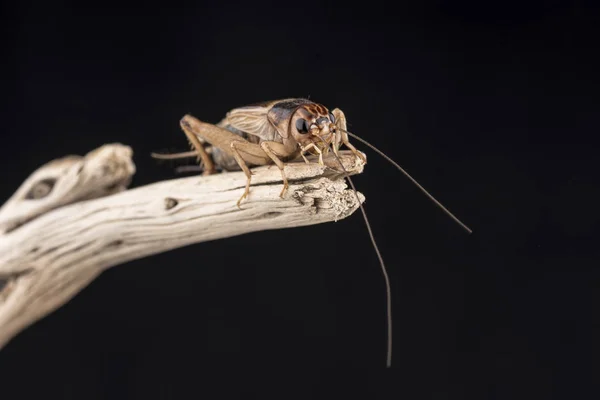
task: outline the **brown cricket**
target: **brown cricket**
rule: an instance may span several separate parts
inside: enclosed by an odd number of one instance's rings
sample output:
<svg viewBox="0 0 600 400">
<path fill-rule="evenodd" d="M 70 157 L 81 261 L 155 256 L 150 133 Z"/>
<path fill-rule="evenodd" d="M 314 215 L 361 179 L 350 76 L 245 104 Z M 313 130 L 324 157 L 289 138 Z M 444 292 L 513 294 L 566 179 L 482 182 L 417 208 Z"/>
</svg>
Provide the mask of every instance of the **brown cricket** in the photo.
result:
<svg viewBox="0 0 600 400">
<path fill-rule="evenodd" d="M 282 198 L 288 187 L 288 182 L 284 172 L 284 163 L 302 157 L 308 163 L 304 153 L 319 154 L 319 163 L 323 164 L 322 155 L 328 153 L 331 144 L 336 155 L 341 144 L 345 144 L 357 157 L 366 162 L 364 155 L 356 150 L 349 142 L 346 132 L 346 120 L 342 111 L 336 108 L 331 112 L 324 106 L 305 99 L 286 99 L 255 104 L 230 110 L 222 121 L 215 125 L 203 122 L 190 115 L 185 115 L 180 122 L 183 130 L 200 158 L 204 174 L 212 174 L 216 172 L 216 166 L 226 170 L 242 170 L 247 178 L 246 188 L 237 205 L 248 196 L 251 180 L 251 173 L 249 167 L 274 163 L 281 171 L 284 186 L 280 194 Z M 212 145 L 212 159 L 204 147 L 205 141 Z"/>
<path fill-rule="evenodd" d="M 201 121 L 190 115 L 186 115 L 181 119 L 180 124 L 194 150 L 193 152 L 174 154 L 152 154 L 154 158 L 169 159 L 194 156 L 199 158 L 204 175 L 215 174 L 219 168 L 230 171 L 242 169 L 247 178 L 245 190 L 237 203 L 238 208 L 249 193 L 252 175 L 249 167 L 274 163 L 281 171 L 283 186 L 280 197 L 284 196 L 289 184 L 284 171 L 285 163 L 302 157 L 307 164 L 306 152 L 319 156 L 319 164 L 323 165 L 323 154 L 327 154 L 331 148 L 337 159 L 340 146 L 344 145 L 365 164 L 366 157 L 349 142 L 349 136 L 359 140 L 382 156 L 402 172 L 445 212 L 471 234 L 470 229 L 459 220 L 430 194 L 403 169 L 395 162 L 378 149 L 363 139 L 347 131 L 346 117 L 340 109 L 336 108 L 330 112 L 325 106 L 306 99 L 291 98 L 265 102 L 233 109 L 227 113 L 224 119 L 215 125 Z M 358 200 L 373 245 L 380 262 L 386 286 L 387 312 L 387 349 L 386 366 L 391 367 L 392 339 L 391 293 L 388 274 L 380 252 L 376 243 L 364 209 Z M 357 197 L 356 190 L 350 178 L 346 176 Z M 205 148 L 206 143 L 212 146 Z"/>
</svg>

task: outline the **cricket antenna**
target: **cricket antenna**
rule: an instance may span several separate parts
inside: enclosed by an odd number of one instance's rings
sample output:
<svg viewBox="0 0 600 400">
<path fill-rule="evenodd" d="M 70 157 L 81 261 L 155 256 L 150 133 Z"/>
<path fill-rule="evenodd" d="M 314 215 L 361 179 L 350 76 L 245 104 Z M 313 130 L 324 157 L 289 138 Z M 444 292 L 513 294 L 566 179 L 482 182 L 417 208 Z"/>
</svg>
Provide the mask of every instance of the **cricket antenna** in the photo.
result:
<svg viewBox="0 0 600 400">
<path fill-rule="evenodd" d="M 345 169 L 338 156 L 334 154 L 335 156 L 345 172 L 346 178 L 350 184 L 359 204 L 372 244 L 380 263 L 385 283 L 386 293 L 386 308 L 387 330 L 387 346 L 386 367 L 390 369 L 392 358 L 392 321 L 391 298 L 391 290 L 390 281 L 384 261 L 375 239 L 364 207 L 360 201 L 355 185 Z"/>
<path fill-rule="evenodd" d="M 386 293 L 386 313 L 387 335 L 387 345 L 386 366 L 387 368 L 391 367 L 392 355 L 392 322 L 391 299 L 391 289 L 390 282 L 386 267 L 382 256 L 377 244 L 373 233 L 365 210 L 359 197 L 355 186 L 338 155 L 332 149 L 332 152 L 344 172 L 345 177 L 348 181 L 353 191 L 359 206 L 368 231 L 371 242 L 379 260 L 385 283 Z M 318 137 L 327 145 L 327 143 L 320 135 Z"/>
<path fill-rule="evenodd" d="M 393 160 L 373 145 L 356 135 L 346 130 L 339 128 L 339 129 L 353 138 L 358 140 L 369 147 L 376 152 L 393 165 L 400 171 L 410 180 L 428 197 L 440 208 L 457 223 L 470 234 L 472 233 L 472 230 L 462 222 L 455 216 L 437 200 L 421 185 L 413 178 L 399 165 Z"/>
</svg>

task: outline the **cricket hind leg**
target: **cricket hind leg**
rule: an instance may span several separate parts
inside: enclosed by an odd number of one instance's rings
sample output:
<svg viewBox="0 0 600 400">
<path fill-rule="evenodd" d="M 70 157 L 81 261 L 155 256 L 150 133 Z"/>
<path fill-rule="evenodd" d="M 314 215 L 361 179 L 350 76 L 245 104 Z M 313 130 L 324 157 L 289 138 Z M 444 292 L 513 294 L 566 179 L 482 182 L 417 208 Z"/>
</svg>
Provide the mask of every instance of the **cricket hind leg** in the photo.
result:
<svg viewBox="0 0 600 400">
<path fill-rule="evenodd" d="M 247 178 L 246 186 L 243 194 L 237 202 L 239 208 L 242 200 L 248 197 L 252 174 L 248 165 L 265 165 L 273 162 L 278 166 L 281 172 L 284 183 L 284 188 L 280 194 L 282 197 L 288 186 L 288 182 L 283 170 L 284 164 L 280 158 L 288 158 L 292 156 L 295 150 L 295 146 L 289 147 L 277 142 L 267 141 L 257 144 L 250 142 L 239 135 L 224 128 L 215 125 L 202 122 L 187 114 L 181 121 L 182 128 L 188 137 L 192 136 L 197 141 L 201 138 L 224 153 L 234 158 L 239 166 L 245 174 Z"/>
<path fill-rule="evenodd" d="M 182 122 L 182 129 L 186 135 L 192 147 L 196 152 L 198 156 L 200 162 L 203 167 L 202 175 L 209 175 L 213 174 L 217 172 L 213 161 L 211 157 L 203 146 L 206 141 L 190 130 L 185 128 Z"/>
<path fill-rule="evenodd" d="M 200 163 L 204 166 L 203 175 L 208 175 L 216 173 L 219 169 L 230 170 L 236 170 L 237 164 L 233 156 L 232 149 L 229 148 L 229 144 L 235 140 L 245 142 L 241 132 L 232 130 L 222 122 L 216 125 L 203 122 L 190 115 L 185 115 L 180 122 L 181 127 L 193 148 L 197 152 Z M 264 157 L 261 159 L 257 159 L 246 160 L 252 163 L 260 164 L 264 160 L 269 160 Z"/>
<path fill-rule="evenodd" d="M 190 115 L 185 115 L 181 121 L 181 127 L 189 138 L 193 138 L 199 143 L 201 138 L 219 150 L 225 158 L 232 157 L 244 173 L 247 179 L 245 189 L 243 194 L 237 202 L 238 207 L 240 207 L 241 201 L 249 195 L 249 191 L 252 174 L 248 165 L 264 165 L 271 162 L 270 158 L 259 145 L 251 143 L 239 135 L 231 131 L 219 126 L 203 122 Z"/>
<path fill-rule="evenodd" d="M 190 115 L 185 115 L 180 122 L 182 128 L 188 137 L 190 137 L 200 143 L 200 139 L 212 145 L 214 154 L 216 148 L 225 155 L 233 157 L 235 152 L 231 145 L 234 141 L 242 144 L 253 145 L 248 148 L 236 147 L 243 152 L 243 159 L 247 164 L 254 165 L 264 165 L 271 162 L 270 158 L 260 149 L 260 146 L 251 143 L 239 135 L 221 127 L 208 123 L 203 122 Z"/>
</svg>

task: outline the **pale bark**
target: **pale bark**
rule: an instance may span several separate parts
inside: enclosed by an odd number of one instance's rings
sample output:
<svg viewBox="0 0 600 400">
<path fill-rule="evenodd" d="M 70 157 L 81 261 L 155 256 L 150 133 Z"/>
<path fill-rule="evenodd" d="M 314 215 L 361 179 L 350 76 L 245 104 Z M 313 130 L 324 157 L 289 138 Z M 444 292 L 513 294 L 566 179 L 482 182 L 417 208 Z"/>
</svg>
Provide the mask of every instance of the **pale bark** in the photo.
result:
<svg viewBox="0 0 600 400">
<path fill-rule="evenodd" d="M 326 166 L 301 162 L 287 164 L 285 171 L 291 185 L 283 199 L 278 197 L 283 183 L 277 166 L 255 167 L 249 197 L 238 209 L 236 202 L 243 192 L 246 178 L 241 172 L 222 173 L 205 177 L 197 176 L 169 180 L 125 191 L 135 170 L 130 147 L 112 143 L 95 150 L 84 157 L 69 156 L 42 166 L 30 176 L 0 210 L 0 348 L 23 329 L 67 302 L 105 269 L 132 260 L 195 243 L 224 238 L 256 231 L 304 226 L 334 221 L 347 217 L 358 208 L 357 197 L 346 186 L 337 160 L 331 155 L 325 158 Z M 351 153 L 341 152 L 340 158 L 349 174 L 361 173 L 363 166 Z M 359 193 L 361 203 L 365 198 Z"/>
</svg>

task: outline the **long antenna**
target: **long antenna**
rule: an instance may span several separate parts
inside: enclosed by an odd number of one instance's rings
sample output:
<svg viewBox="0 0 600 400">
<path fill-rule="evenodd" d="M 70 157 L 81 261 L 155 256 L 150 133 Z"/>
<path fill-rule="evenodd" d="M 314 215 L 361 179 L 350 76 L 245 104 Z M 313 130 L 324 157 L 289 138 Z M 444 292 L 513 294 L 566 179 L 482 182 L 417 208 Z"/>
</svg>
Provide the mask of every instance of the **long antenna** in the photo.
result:
<svg viewBox="0 0 600 400">
<path fill-rule="evenodd" d="M 449 216 L 464 229 L 470 234 L 472 233 L 472 230 L 462 222 L 436 199 L 421 185 L 413 178 L 399 165 L 393 160 L 373 145 L 356 135 L 346 130 L 339 128 L 344 132 L 350 136 L 360 141 L 366 145 L 379 154 L 399 170 L 409 179 L 428 197 Z"/>
<path fill-rule="evenodd" d="M 371 241 L 374 249 L 380 262 L 381 268 L 385 283 L 386 291 L 386 308 L 387 330 L 387 347 L 386 366 L 387 368 L 391 367 L 392 357 L 392 328 L 391 289 L 390 281 L 384 261 L 375 239 L 365 210 L 358 196 L 357 191 L 353 182 L 349 176 L 345 176 L 352 188 L 358 201 L 369 235 Z M 338 156 L 334 154 L 337 159 L 347 175 L 347 173 Z"/>
<path fill-rule="evenodd" d="M 371 242 L 379 260 L 386 287 L 386 313 L 387 335 L 387 345 L 386 366 L 387 368 L 391 367 L 392 355 L 392 322 L 391 299 L 391 287 L 389 278 L 384 261 L 375 239 L 365 210 L 359 197 L 355 186 L 338 155 L 332 150 L 332 152 L 340 165 L 353 191 L 359 206 L 368 231 Z M 327 144 L 321 136 L 317 136 L 326 144 Z"/>
</svg>

